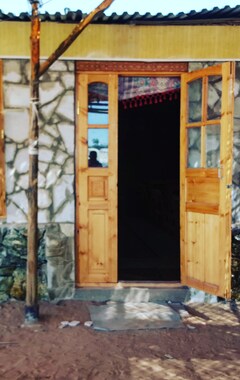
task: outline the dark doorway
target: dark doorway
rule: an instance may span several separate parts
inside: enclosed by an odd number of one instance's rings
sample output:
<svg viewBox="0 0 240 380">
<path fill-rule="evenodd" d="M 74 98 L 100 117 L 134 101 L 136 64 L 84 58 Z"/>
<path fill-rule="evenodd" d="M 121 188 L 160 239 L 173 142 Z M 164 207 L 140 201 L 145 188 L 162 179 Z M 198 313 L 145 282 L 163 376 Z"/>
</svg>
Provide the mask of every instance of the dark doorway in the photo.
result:
<svg viewBox="0 0 240 380">
<path fill-rule="evenodd" d="M 177 98 L 167 99 L 160 103 L 124 109 L 123 103 L 119 102 L 119 153 L 118 192 L 119 202 L 118 211 L 119 215 L 118 277 L 118 281 L 178 281 L 180 277 L 179 217 L 179 145 L 180 123 L 180 104 L 179 95 Z"/>
</svg>

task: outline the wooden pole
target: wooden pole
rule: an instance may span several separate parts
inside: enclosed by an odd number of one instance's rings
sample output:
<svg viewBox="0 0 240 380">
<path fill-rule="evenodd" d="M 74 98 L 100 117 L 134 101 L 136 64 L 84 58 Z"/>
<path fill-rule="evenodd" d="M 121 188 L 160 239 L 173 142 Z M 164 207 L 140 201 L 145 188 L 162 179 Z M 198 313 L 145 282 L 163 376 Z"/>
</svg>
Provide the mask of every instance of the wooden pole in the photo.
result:
<svg viewBox="0 0 240 380">
<path fill-rule="evenodd" d="M 25 323 L 33 323 L 37 321 L 39 317 L 39 310 L 37 292 L 37 280 L 38 228 L 37 220 L 38 212 L 38 139 L 38 115 L 39 93 L 39 68 L 40 46 L 40 21 L 38 12 L 39 0 L 30 0 L 32 7 L 31 36 L 31 70 L 30 93 L 30 115 L 29 138 L 29 177 L 28 200 L 28 244 L 27 267 L 26 305 L 25 306 Z"/>
</svg>

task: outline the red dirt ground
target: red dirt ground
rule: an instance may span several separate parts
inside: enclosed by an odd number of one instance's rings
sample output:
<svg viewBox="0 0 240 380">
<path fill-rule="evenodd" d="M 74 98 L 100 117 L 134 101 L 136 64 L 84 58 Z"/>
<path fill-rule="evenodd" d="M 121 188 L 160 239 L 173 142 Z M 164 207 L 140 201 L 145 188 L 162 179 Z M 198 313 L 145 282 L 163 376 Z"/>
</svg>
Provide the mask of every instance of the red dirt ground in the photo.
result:
<svg viewBox="0 0 240 380">
<path fill-rule="evenodd" d="M 61 301 L 58 305 L 45 302 L 40 303 L 41 322 L 33 327 L 21 327 L 24 315 L 24 304 L 20 302 L 11 302 L 0 305 L 0 379 L 16 380 L 41 379 L 76 380 L 152 380 L 167 379 L 186 380 L 190 379 L 197 380 L 240 380 L 240 322 L 239 303 L 233 311 L 229 303 L 210 305 L 195 304 L 187 307 L 189 314 L 184 317 L 184 327 L 179 329 L 114 332 L 99 332 L 84 326 L 84 322 L 90 319 L 86 302 L 74 301 Z M 66 320 L 81 320 L 80 326 L 59 329 L 60 322 Z"/>
</svg>

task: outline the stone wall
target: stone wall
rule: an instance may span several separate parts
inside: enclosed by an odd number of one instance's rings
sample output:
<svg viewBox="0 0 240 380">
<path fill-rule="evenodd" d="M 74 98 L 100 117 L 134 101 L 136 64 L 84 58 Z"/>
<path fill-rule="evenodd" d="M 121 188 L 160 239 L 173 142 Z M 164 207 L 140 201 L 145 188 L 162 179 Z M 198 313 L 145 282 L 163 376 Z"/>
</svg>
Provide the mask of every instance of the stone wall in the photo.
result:
<svg viewBox="0 0 240 380">
<path fill-rule="evenodd" d="M 74 63 L 67 61 L 59 61 L 54 64 L 43 77 L 40 84 L 39 141 L 39 154 L 38 201 L 39 213 L 38 218 L 39 226 L 45 230 L 44 238 L 45 250 L 47 260 L 46 265 L 45 275 L 48 286 L 50 297 L 66 296 L 70 297 L 73 293 L 74 287 L 74 225 L 75 221 L 74 184 L 74 106 L 75 86 Z M 10 234 L 19 232 L 19 224 L 26 225 L 27 219 L 28 158 L 29 105 L 30 101 L 29 81 L 30 65 L 28 60 L 3 60 L 3 67 L 4 126 L 5 130 L 6 185 L 6 194 L 7 216 L 6 220 L 1 222 Z M 4 241 L 0 247 L 0 267 L 5 245 Z"/>
</svg>

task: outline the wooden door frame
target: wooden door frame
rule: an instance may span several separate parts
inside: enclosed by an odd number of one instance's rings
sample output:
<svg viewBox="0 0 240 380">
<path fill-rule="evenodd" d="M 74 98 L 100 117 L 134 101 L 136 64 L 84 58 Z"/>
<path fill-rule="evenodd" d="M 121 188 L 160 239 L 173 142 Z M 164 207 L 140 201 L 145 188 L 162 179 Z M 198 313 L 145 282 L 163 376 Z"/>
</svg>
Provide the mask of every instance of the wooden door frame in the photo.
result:
<svg viewBox="0 0 240 380">
<path fill-rule="evenodd" d="M 78 143 L 79 139 L 79 123 L 77 115 L 79 115 L 79 93 L 78 78 L 81 73 L 94 74 L 109 74 L 113 73 L 119 76 L 164 76 L 166 77 L 177 76 L 181 78 L 182 74 L 188 72 L 188 62 L 145 62 L 111 61 L 77 61 L 75 66 L 76 100 L 76 141 L 75 168 L 76 175 L 75 179 L 76 201 L 76 218 L 75 227 L 76 231 L 75 246 L 75 280 L 76 286 L 86 286 L 81 284 L 79 276 L 79 257 L 78 259 L 79 246 L 79 186 L 76 185 L 79 183 L 79 178 L 78 174 L 79 170 L 78 161 L 78 157 L 80 148 Z M 107 287 L 113 286 L 112 283 L 104 283 L 96 284 L 96 286 Z M 179 121 L 179 128 L 180 126 L 180 119 Z"/>
</svg>

